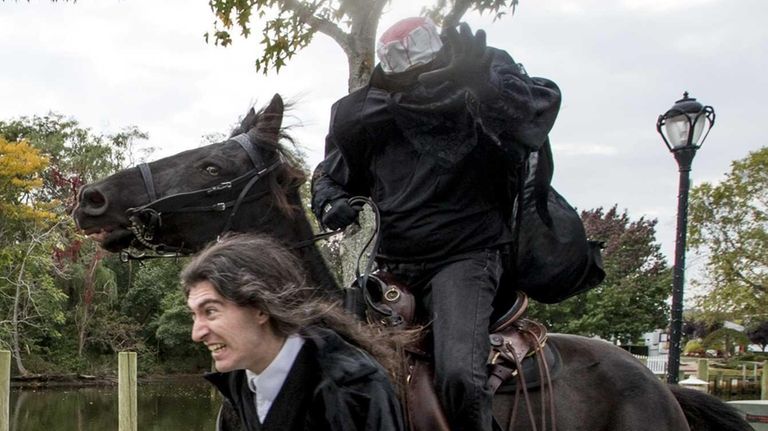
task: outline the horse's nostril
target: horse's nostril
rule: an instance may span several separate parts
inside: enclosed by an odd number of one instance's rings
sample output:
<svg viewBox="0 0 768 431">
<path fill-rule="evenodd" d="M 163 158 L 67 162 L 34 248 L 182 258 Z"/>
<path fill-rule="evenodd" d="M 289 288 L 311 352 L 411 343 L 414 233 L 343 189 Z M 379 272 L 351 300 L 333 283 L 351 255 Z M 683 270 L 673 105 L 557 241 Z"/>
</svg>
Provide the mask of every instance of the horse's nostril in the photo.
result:
<svg viewBox="0 0 768 431">
<path fill-rule="evenodd" d="M 108 201 L 106 197 L 95 188 L 85 188 L 82 193 L 82 199 L 80 205 L 84 213 L 93 216 L 98 216 L 103 214 L 106 212 L 108 205 Z"/>
</svg>

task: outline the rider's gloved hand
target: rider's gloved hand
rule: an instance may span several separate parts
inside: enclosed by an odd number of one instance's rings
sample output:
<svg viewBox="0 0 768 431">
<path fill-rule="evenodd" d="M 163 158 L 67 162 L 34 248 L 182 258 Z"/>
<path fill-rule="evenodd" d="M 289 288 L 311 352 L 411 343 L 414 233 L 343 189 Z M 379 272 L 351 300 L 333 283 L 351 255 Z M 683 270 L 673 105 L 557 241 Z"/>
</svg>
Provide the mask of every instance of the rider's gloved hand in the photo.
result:
<svg viewBox="0 0 768 431">
<path fill-rule="evenodd" d="M 418 79 L 423 84 L 427 86 L 437 86 L 447 81 L 452 81 L 456 86 L 465 87 L 480 101 L 484 101 L 496 96 L 499 92 L 499 85 L 493 82 L 490 72 L 490 66 L 494 56 L 493 52 L 486 44 L 486 33 L 482 30 L 478 30 L 474 36 L 467 23 L 461 23 L 458 31 L 452 27 L 445 30 L 444 39 L 450 51 L 450 63 L 442 68 L 421 74 Z"/>
<path fill-rule="evenodd" d="M 324 207 L 322 217 L 322 224 L 328 228 L 328 229 L 335 230 L 343 229 L 357 220 L 359 211 L 360 212 L 363 207 L 350 205 L 346 198 L 339 198 L 329 203 Z"/>
</svg>

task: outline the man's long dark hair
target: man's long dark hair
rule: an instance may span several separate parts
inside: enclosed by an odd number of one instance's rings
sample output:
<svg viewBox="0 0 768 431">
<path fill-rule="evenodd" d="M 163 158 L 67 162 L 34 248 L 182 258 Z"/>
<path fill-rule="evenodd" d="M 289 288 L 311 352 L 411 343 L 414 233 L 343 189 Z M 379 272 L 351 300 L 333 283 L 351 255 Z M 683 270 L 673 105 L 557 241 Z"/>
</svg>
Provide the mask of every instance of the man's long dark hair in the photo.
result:
<svg viewBox="0 0 768 431">
<path fill-rule="evenodd" d="M 342 309 L 339 304 L 322 299 L 318 289 L 307 286 L 303 266 L 291 252 L 275 240 L 267 236 L 254 234 L 233 234 L 225 237 L 218 242 L 212 243 L 191 260 L 181 273 L 181 282 L 186 298 L 194 285 L 205 281 L 209 282 L 222 297 L 240 306 L 256 308 L 269 315 L 271 327 L 277 335 L 284 336 L 302 334 L 304 330 L 317 326 L 332 329 L 348 342 L 368 352 L 398 380 L 402 369 L 402 361 L 392 337 L 370 326 L 364 325 Z"/>
</svg>

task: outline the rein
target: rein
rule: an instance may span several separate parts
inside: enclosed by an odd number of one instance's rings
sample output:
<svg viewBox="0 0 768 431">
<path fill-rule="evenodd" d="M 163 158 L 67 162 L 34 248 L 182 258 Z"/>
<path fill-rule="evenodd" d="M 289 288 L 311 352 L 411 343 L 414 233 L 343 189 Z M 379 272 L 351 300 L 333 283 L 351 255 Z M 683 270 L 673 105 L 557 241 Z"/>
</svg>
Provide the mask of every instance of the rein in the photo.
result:
<svg viewBox="0 0 768 431">
<path fill-rule="evenodd" d="M 280 166 L 284 161 L 282 157 L 267 166 L 256 151 L 249 137 L 243 133 L 229 139 L 238 143 L 248 155 L 254 167 L 244 174 L 230 181 L 225 181 L 211 187 L 187 192 L 183 192 L 157 198 L 150 166 L 146 162 L 138 165 L 150 203 L 125 210 L 131 224 L 129 229 L 140 244 L 157 254 L 153 256 L 125 252 L 120 255 L 122 260 L 141 260 L 155 258 L 166 258 L 179 257 L 185 253 L 184 246 L 170 246 L 165 244 L 152 242 L 156 233 L 162 225 L 162 216 L 166 214 L 202 212 L 222 213 L 231 208 L 232 210 L 225 225 L 220 233 L 219 237 L 230 230 L 241 204 L 261 198 L 265 193 L 247 195 L 252 187 L 260 180 Z M 239 191 L 236 199 L 225 201 L 221 200 L 212 204 L 202 205 L 198 203 L 201 199 L 211 198 L 226 192 Z"/>
<path fill-rule="evenodd" d="M 386 321 L 387 325 L 392 326 L 396 326 L 403 323 L 403 317 L 387 305 L 377 304 L 368 288 L 368 281 L 372 279 L 378 283 L 383 282 L 373 274 L 373 268 L 380 245 L 381 240 L 380 233 L 380 212 L 378 207 L 372 199 L 361 196 L 354 196 L 348 199 L 348 203 L 353 206 L 359 205 L 361 207 L 367 204 L 371 209 L 374 217 L 372 234 L 360 250 L 356 260 L 355 273 L 355 280 L 351 289 L 357 288 L 365 306 L 377 313 L 380 320 Z M 357 304 L 350 302 L 345 302 L 345 308 L 350 312 L 354 314 L 356 310 Z M 361 264 L 363 257 L 367 257 L 366 267 L 361 270 Z M 370 246 L 370 252 L 366 255 L 366 251 Z M 351 297 L 348 301 L 354 301 Z"/>
</svg>

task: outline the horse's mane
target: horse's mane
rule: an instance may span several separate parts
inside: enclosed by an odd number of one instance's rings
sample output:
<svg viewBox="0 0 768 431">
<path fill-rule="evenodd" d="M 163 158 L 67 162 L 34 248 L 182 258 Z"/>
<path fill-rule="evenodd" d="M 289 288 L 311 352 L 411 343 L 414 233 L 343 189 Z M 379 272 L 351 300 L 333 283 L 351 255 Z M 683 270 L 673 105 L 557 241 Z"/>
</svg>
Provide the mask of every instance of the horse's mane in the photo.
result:
<svg viewBox="0 0 768 431">
<path fill-rule="evenodd" d="M 291 218 L 302 212 L 299 202 L 291 202 L 289 198 L 293 193 L 297 193 L 300 186 L 307 181 L 307 171 L 299 155 L 295 140 L 288 132 L 288 128 L 281 125 L 283 113 L 269 113 L 263 108 L 258 111 L 251 109 L 239 126 L 232 131 L 230 137 L 243 133 L 247 133 L 250 139 L 256 146 L 267 154 L 274 153 L 284 161 L 269 177 L 269 187 L 278 208 L 287 216 Z M 287 105 L 284 109 L 288 110 L 291 105 Z"/>
</svg>

